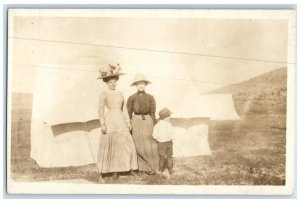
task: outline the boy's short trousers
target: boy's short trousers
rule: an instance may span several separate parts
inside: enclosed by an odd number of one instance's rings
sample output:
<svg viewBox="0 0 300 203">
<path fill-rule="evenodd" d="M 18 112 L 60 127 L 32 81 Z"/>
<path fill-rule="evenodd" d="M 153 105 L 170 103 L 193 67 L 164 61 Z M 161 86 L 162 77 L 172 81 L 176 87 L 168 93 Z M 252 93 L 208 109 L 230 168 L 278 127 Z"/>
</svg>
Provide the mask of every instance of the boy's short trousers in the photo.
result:
<svg viewBox="0 0 300 203">
<path fill-rule="evenodd" d="M 160 156 L 165 156 L 165 155 L 169 156 L 173 155 L 173 145 L 172 141 L 169 141 L 165 142 L 158 142 L 158 152 Z"/>
</svg>

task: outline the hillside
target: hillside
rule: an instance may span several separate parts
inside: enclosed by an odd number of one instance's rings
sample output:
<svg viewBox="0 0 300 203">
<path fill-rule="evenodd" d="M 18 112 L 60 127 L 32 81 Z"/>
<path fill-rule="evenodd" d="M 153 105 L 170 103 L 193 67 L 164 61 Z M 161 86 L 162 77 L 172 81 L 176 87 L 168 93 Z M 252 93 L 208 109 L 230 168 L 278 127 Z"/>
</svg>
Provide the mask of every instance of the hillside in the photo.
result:
<svg viewBox="0 0 300 203">
<path fill-rule="evenodd" d="M 232 94 L 237 110 L 240 115 L 267 114 L 285 114 L 286 110 L 287 82 L 287 68 L 282 68 L 266 73 L 243 82 L 223 87 L 219 89 L 208 92 L 212 94 L 219 93 L 228 93 Z"/>
</svg>

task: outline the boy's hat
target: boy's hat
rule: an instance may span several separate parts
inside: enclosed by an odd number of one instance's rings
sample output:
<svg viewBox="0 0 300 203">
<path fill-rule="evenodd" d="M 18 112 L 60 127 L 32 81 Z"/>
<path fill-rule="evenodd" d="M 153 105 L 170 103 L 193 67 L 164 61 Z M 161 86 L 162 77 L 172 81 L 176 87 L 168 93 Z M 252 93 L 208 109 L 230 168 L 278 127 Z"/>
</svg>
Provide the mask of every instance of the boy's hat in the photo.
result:
<svg viewBox="0 0 300 203">
<path fill-rule="evenodd" d="M 171 115 L 172 112 L 170 110 L 166 108 L 162 109 L 159 113 L 159 119 L 161 119 L 161 120 Z"/>
</svg>

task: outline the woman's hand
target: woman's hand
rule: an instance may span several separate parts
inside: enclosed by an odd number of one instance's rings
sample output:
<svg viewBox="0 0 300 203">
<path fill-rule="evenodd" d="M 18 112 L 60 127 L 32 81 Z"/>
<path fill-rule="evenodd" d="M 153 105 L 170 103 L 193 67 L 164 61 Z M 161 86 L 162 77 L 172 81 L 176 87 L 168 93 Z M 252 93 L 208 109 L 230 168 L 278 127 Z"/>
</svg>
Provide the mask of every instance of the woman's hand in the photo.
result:
<svg viewBox="0 0 300 203">
<path fill-rule="evenodd" d="M 107 133 L 107 129 L 105 125 L 103 125 L 102 127 L 101 125 L 101 130 L 102 134 L 106 134 Z"/>
<path fill-rule="evenodd" d="M 132 129 L 131 123 L 129 122 L 127 122 L 128 128 L 130 132 Z"/>
</svg>

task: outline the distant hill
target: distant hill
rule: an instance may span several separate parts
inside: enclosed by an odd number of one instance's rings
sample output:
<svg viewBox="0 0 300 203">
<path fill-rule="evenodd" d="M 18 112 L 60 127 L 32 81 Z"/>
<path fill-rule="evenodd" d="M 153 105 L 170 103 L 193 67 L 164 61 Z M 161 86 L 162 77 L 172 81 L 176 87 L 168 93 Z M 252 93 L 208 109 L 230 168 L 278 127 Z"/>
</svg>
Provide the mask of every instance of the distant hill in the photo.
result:
<svg viewBox="0 0 300 203">
<path fill-rule="evenodd" d="M 227 86 L 208 92 L 212 94 L 221 93 L 228 93 L 232 94 L 237 110 L 240 115 L 259 114 L 286 114 L 286 104 L 287 82 L 287 68 L 281 68 L 275 70 L 236 84 L 234 84 Z"/>
<path fill-rule="evenodd" d="M 287 68 L 281 68 L 255 77 L 240 83 L 234 84 L 217 89 L 209 92 L 210 93 L 230 93 L 235 94 L 243 92 L 261 92 L 265 92 L 267 88 L 268 89 L 278 89 L 285 88 L 286 90 L 287 74 Z"/>
</svg>

